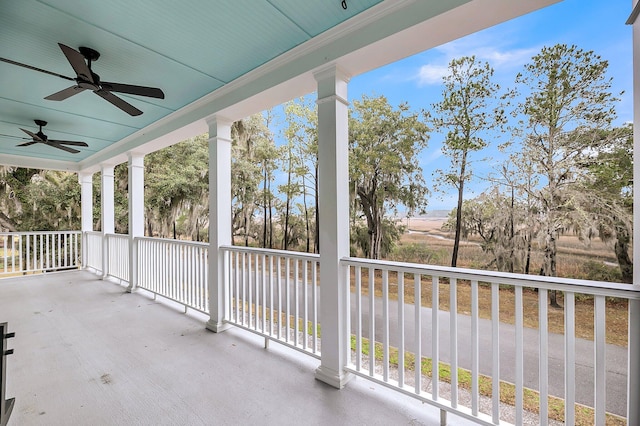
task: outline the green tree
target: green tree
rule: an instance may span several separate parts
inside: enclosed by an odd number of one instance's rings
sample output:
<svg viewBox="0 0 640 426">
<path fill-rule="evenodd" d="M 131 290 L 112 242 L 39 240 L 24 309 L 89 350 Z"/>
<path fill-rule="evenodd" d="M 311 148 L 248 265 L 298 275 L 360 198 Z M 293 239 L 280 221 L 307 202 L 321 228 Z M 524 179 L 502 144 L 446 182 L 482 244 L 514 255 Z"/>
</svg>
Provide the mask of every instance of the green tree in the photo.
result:
<svg viewBox="0 0 640 426">
<path fill-rule="evenodd" d="M 241 120 L 234 122 L 232 126 L 232 163 L 231 167 L 232 177 L 232 205 L 233 235 L 243 237 L 244 245 L 248 247 L 250 238 L 255 238 L 252 230 L 252 222 L 257 206 L 257 200 L 261 178 L 261 171 L 256 159 L 256 145 L 260 139 L 264 138 L 268 131 L 261 114 L 256 114 Z"/>
<path fill-rule="evenodd" d="M 449 65 L 449 72 L 443 79 L 442 101 L 432 105 L 431 122 L 436 130 L 447 131 L 441 151 L 452 160 L 448 171 L 439 170 L 435 172 L 437 182 L 441 185 L 452 186 L 457 189 L 457 211 L 451 266 L 456 267 L 461 236 L 462 208 L 465 183 L 471 179 L 472 175 L 470 156 L 472 152 L 484 149 L 488 144 L 486 137 L 490 131 L 503 121 L 503 111 L 498 108 L 492 108 L 491 102 L 496 99 L 499 86 L 491 81 L 494 72 L 488 63 L 477 61 L 475 56 L 453 59 Z"/>
<path fill-rule="evenodd" d="M 419 118 L 418 113 L 412 112 L 406 103 L 400 104 L 397 108 L 393 108 L 384 96 L 374 97 L 363 96 L 361 100 L 354 101 L 350 119 L 350 184 L 359 208 L 366 220 L 368 237 L 367 252 L 369 258 L 376 259 L 380 257 L 384 231 L 383 227 L 385 214 L 390 211 L 396 211 L 400 204 L 412 211 L 426 208 L 426 195 L 428 191 L 425 185 L 418 159 L 418 155 L 427 143 L 427 127 Z"/>
<path fill-rule="evenodd" d="M 313 251 L 318 254 L 319 248 L 317 210 L 318 197 L 317 120 L 317 112 L 312 98 L 306 97 L 285 104 L 285 120 L 287 124 L 285 135 L 288 141 L 294 142 L 293 153 L 297 161 L 290 167 L 297 179 L 296 187 L 302 197 L 302 207 L 301 211 L 304 217 L 306 248 L 307 253 L 311 251 L 311 242 L 313 238 Z"/>
<path fill-rule="evenodd" d="M 454 229 L 456 225 L 460 224 L 462 236 L 477 235 L 481 238 L 480 246 L 484 252 L 490 254 L 492 259 L 486 267 L 493 265 L 500 271 L 514 272 L 522 267 L 526 252 L 527 234 L 528 230 L 524 227 L 516 227 L 514 223 L 523 223 L 525 214 L 524 206 L 520 200 L 516 200 L 514 192 L 500 193 L 498 186 L 495 186 L 471 200 L 465 200 L 462 205 L 462 221 L 458 222 L 455 209 L 451 212 L 447 221 L 444 225 L 444 229 Z"/>
<path fill-rule="evenodd" d="M 147 235 L 152 236 L 156 234 L 166 237 L 173 234 L 173 230 L 176 223 L 181 216 L 186 215 L 189 223 L 186 228 L 190 234 L 202 223 L 206 223 L 208 214 L 208 141 L 205 134 L 155 152 L 145 157 L 145 202 L 147 229 Z"/>
<path fill-rule="evenodd" d="M 526 64 L 523 71 L 517 75 L 515 95 L 522 94 L 525 99 L 514 109 L 514 114 L 522 118 L 520 128 L 523 142 L 521 151 L 515 157 L 514 164 L 523 165 L 530 164 L 534 172 L 539 176 L 542 187 L 531 190 L 530 195 L 537 198 L 540 211 L 544 256 L 542 274 L 548 276 L 557 276 L 557 242 L 561 231 L 584 219 L 584 210 L 581 205 L 577 183 L 581 171 L 577 166 L 587 150 L 597 150 L 603 142 L 594 136 L 595 129 L 608 129 L 615 116 L 615 104 L 617 100 L 611 93 L 611 79 L 606 76 L 608 63 L 591 51 L 584 51 L 574 46 L 559 44 L 552 47 L 545 47 Z M 554 292 L 551 292 L 551 306 L 558 306 Z"/>
<path fill-rule="evenodd" d="M 614 240 L 614 250 L 619 266 L 623 282 L 632 283 L 633 279 L 633 264 L 629 254 L 631 241 L 633 217 L 633 129 L 632 125 L 627 125 L 614 129 L 597 132 L 600 138 L 606 142 L 599 152 L 587 157 L 584 164 L 588 171 L 588 175 L 583 178 L 584 191 L 589 197 L 588 210 L 594 217 L 593 225 L 596 229 L 598 234 L 603 241 Z"/>
</svg>

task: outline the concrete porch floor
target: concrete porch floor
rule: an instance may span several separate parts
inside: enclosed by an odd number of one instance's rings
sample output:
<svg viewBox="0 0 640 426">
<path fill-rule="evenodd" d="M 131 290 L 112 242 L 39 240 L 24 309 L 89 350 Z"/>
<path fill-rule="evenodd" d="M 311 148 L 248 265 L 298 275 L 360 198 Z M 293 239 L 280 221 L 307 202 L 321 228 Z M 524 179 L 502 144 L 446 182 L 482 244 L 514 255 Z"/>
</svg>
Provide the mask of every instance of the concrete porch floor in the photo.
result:
<svg viewBox="0 0 640 426">
<path fill-rule="evenodd" d="M 101 280 L 87 270 L 0 280 L 0 322 L 8 322 L 16 337 L 9 340 L 9 347 L 14 349 L 7 362 L 7 398 L 17 398 L 9 425 L 272 425 L 368 425 L 439 424 L 439 410 L 360 378 L 353 379 L 344 390 L 339 391 L 314 379 L 314 371 L 319 361 L 275 343 L 265 350 L 263 338 L 233 327 L 220 335 L 204 329 L 207 317 L 198 313 L 185 315 L 179 307 L 153 300 L 143 292 L 130 294 L 116 283 Z M 449 415 L 450 425 L 471 425 L 469 421 Z"/>
</svg>

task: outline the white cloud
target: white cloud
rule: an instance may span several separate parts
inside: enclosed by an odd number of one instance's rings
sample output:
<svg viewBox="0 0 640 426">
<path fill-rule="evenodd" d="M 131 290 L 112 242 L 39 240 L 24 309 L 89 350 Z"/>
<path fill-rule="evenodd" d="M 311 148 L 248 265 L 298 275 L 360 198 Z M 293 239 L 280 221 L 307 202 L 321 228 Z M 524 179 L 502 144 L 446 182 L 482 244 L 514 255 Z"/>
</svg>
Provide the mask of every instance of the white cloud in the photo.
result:
<svg viewBox="0 0 640 426">
<path fill-rule="evenodd" d="M 539 48 L 525 48 L 501 51 L 496 48 L 487 47 L 479 49 L 473 53 L 477 58 L 488 62 L 495 70 L 522 66 L 530 60 L 532 56 L 539 52 Z"/>
<path fill-rule="evenodd" d="M 427 64 L 420 67 L 417 77 L 419 87 L 420 86 L 435 84 L 440 84 L 444 76 L 448 74 L 448 70 L 447 65 L 437 64 Z"/>
<path fill-rule="evenodd" d="M 494 68 L 495 72 L 508 71 L 520 67 L 526 63 L 540 50 L 539 46 L 529 47 L 512 47 L 512 43 L 516 42 L 503 34 L 493 31 L 485 31 L 460 39 L 451 42 L 436 48 L 425 56 L 430 59 L 428 63 L 419 67 L 413 78 L 419 86 L 441 84 L 442 78 L 448 74 L 448 64 L 452 59 L 464 56 L 475 56 L 478 60 L 487 62 Z"/>
</svg>

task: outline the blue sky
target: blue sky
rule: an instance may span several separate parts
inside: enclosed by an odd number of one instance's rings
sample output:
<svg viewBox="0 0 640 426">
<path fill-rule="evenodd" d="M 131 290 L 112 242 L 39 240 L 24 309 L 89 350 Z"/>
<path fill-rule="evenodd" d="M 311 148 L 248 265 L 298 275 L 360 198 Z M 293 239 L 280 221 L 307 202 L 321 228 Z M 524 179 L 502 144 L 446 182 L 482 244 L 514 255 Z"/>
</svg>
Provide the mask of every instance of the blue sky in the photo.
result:
<svg viewBox="0 0 640 426">
<path fill-rule="evenodd" d="M 584 50 L 591 50 L 609 63 L 608 75 L 613 78 L 612 92 L 616 94 L 624 91 L 617 106 L 618 118 L 614 125 L 632 121 L 632 30 L 625 22 L 631 12 L 632 0 L 564 0 L 559 3 L 513 20 L 355 77 L 349 82 L 348 95 L 350 100 L 360 99 L 363 94 L 371 96 L 385 95 L 393 107 L 407 101 L 413 111 L 428 110 L 432 104 L 438 102 L 442 95 L 442 79 L 451 60 L 458 57 L 475 55 L 478 60 L 489 62 L 494 69 L 494 81 L 500 85 L 502 91 L 512 87 L 516 75 L 527 62 L 545 46 L 552 46 L 559 43 L 576 46 Z M 494 165 L 501 163 L 507 156 L 496 149 L 499 141 L 492 138 L 488 148 L 472 155 L 472 167 L 476 178 L 466 186 L 464 199 L 472 199 L 488 188 L 488 183 L 482 179 L 494 170 Z M 428 187 L 433 187 L 432 173 L 436 169 L 447 169 L 450 160 L 441 153 L 443 134 L 431 132 L 427 149 L 420 153 L 420 161 Z M 428 201 L 428 210 L 450 210 L 455 207 L 457 198 L 456 190 L 452 187 L 444 194 L 433 191 Z M 284 143 L 281 133 L 283 120 L 277 117 L 282 109 L 276 108 L 276 121 L 273 129 L 276 134 L 276 144 Z M 284 174 L 276 177 L 276 185 L 285 181 Z"/>
<path fill-rule="evenodd" d="M 565 0 L 560 3 L 403 60 L 353 78 L 349 85 L 349 99 L 360 99 L 362 95 L 385 95 L 393 106 L 405 101 L 415 110 L 426 109 L 441 99 L 442 89 L 441 80 L 451 59 L 462 56 L 475 55 L 478 59 L 489 62 L 495 70 L 494 79 L 503 89 L 512 87 L 515 76 L 525 63 L 544 46 L 552 46 L 558 43 L 573 44 L 584 50 L 592 50 L 610 63 L 608 73 L 613 79 L 613 93 L 625 91 L 617 108 L 618 116 L 617 125 L 632 120 L 632 60 L 631 27 L 624 24 L 631 11 L 631 0 Z M 440 154 L 442 136 L 432 132 L 428 147 L 420 156 L 425 178 L 429 186 L 432 182 L 431 173 L 435 168 L 446 168 L 448 159 Z M 480 177 L 491 171 L 491 163 L 500 162 L 502 158 L 494 143 L 487 150 L 476 154 L 475 159 L 489 159 L 489 161 L 474 163 L 474 170 Z M 428 210 L 454 208 L 456 195 L 452 187 L 450 193 L 444 195 L 433 193 L 429 200 Z M 486 184 L 477 179 L 465 193 L 465 199 L 473 198 L 486 188 Z"/>
</svg>

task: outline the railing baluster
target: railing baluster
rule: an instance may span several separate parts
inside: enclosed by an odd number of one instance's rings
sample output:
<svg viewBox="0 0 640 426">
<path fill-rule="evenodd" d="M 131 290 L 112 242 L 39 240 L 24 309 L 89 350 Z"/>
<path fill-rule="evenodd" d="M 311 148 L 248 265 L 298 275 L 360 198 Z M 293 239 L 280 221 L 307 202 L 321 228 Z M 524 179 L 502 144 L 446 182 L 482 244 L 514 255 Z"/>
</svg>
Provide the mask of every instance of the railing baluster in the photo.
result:
<svg viewBox="0 0 640 426">
<path fill-rule="evenodd" d="M 565 292 L 565 424 L 575 424 L 575 293 L 571 292 Z"/>
<path fill-rule="evenodd" d="M 515 286 L 515 330 L 516 338 L 515 345 L 516 391 L 516 399 L 515 403 L 516 413 L 516 424 L 523 424 L 523 413 L 524 409 L 523 402 L 523 385 L 524 381 L 523 376 L 524 360 L 523 355 L 524 355 L 523 332 L 524 327 L 523 318 L 523 290 L 521 286 Z"/>
<path fill-rule="evenodd" d="M 31 235 L 27 234 L 26 237 L 26 270 L 28 271 L 32 270 L 30 260 L 31 259 L 30 252 L 30 247 Z M 5 273 L 6 271 L 6 249 L 5 251 Z M 6 244 L 3 246 L 6 247 Z"/>
<path fill-rule="evenodd" d="M 294 294 L 294 344 L 297 346 L 299 343 L 299 317 L 300 319 L 299 310 L 299 260 L 294 258 L 294 280 L 293 284 Z"/>
<path fill-rule="evenodd" d="M 474 279 L 471 283 L 471 353 L 472 357 L 471 362 L 471 378 L 472 414 L 477 417 L 479 410 L 479 312 L 478 281 Z"/>
<path fill-rule="evenodd" d="M 383 379 L 386 383 L 389 378 L 389 289 L 388 270 L 384 269 L 382 272 L 382 311 L 383 330 L 382 334 L 383 356 Z"/>
<path fill-rule="evenodd" d="M 539 313 L 539 393 L 540 397 L 539 420 L 541 426 L 548 426 L 548 308 L 547 301 L 548 293 L 547 289 L 539 289 L 538 297 Z"/>
<path fill-rule="evenodd" d="M 270 255 L 269 258 L 269 334 L 272 335 L 274 334 L 274 291 L 273 286 L 274 272 L 273 255 Z"/>
<path fill-rule="evenodd" d="M 318 299 L 317 295 L 318 283 L 317 279 L 318 261 L 313 260 L 312 279 L 312 283 L 313 285 L 312 290 L 313 322 L 313 327 L 312 331 L 313 337 L 313 351 L 315 354 L 318 350 L 318 338 L 317 333 L 318 321 L 317 317 L 318 313 L 317 304 Z"/>
<path fill-rule="evenodd" d="M 399 338 L 398 347 L 398 384 L 400 388 L 404 387 L 405 353 L 405 335 L 404 331 L 405 327 L 404 306 L 404 273 L 401 271 L 397 271 L 397 292 L 398 298 L 397 302 L 398 312 L 398 334 Z"/>
<path fill-rule="evenodd" d="M 22 249 L 23 245 L 22 240 L 22 235 L 19 235 L 18 238 L 18 247 L 19 269 L 22 273 L 23 269 L 23 256 Z"/>
<path fill-rule="evenodd" d="M 375 271 L 373 268 L 369 268 L 369 315 L 369 375 L 373 377 L 375 372 L 375 340 L 376 342 L 375 333 Z"/>
<path fill-rule="evenodd" d="M 247 259 L 248 253 L 244 252 L 242 254 L 242 299 L 242 317 L 240 321 L 242 325 L 246 324 L 247 306 L 247 301 L 246 297 L 247 293 L 247 278 L 248 274 L 247 265 Z"/>
<path fill-rule="evenodd" d="M 499 284 L 492 281 L 491 286 L 492 303 L 491 301 L 492 338 L 492 420 L 494 424 L 499 424 L 500 418 L 500 352 L 499 329 L 499 324 L 500 320 L 499 313 Z"/>
<path fill-rule="evenodd" d="M 415 342 L 414 352 L 415 351 L 414 367 L 415 383 L 414 387 L 416 395 L 420 395 L 422 388 L 422 350 L 421 346 L 422 332 L 422 324 L 421 315 L 422 311 L 421 306 L 421 274 L 414 274 L 414 322 L 415 334 L 414 338 Z"/>
<path fill-rule="evenodd" d="M 285 341 L 289 343 L 290 337 L 290 288 L 291 284 L 290 275 L 290 260 L 287 256 L 285 259 L 285 312 L 286 316 L 285 321 L 286 326 L 285 329 L 286 332 L 285 337 Z"/>
<path fill-rule="evenodd" d="M 307 260 L 303 260 L 303 293 L 302 297 L 303 303 L 303 349 L 307 350 L 308 344 L 308 334 L 309 336 L 308 327 L 308 273 L 309 263 Z M 349 306 L 348 301 L 346 306 Z"/>
<path fill-rule="evenodd" d="M 54 266 L 59 268 L 62 264 L 61 251 L 62 248 L 61 243 L 61 238 L 60 234 L 55 234 L 51 236 L 57 240 L 57 265 Z"/>
<path fill-rule="evenodd" d="M 253 271 L 258 267 L 255 263 L 255 256 L 252 252 L 248 257 L 248 310 L 248 322 L 247 324 L 249 328 L 252 328 L 252 324 L 255 322 L 253 306 L 254 306 L 254 289 L 256 278 L 256 272 Z"/>
<path fill-rule="evenodd" d="M 362 276 L 361 278 L 362 268 L 356 265 L 355 270 L 355 352 L 356 368 L 359 372 L 362 367 Z"/>
<path fill-rule="evenodd" d="M 435 402 L 439 399 L 439 276 L 432 276 L 432 334 L 431 338 L 432 342 L 432 397 Z"/>
<path fill-rule="evenodd" d="M 594 376 L 595 386 L 595 425 L 604 425 L 606 420 L 606 301 L 605 296 L 595 296 L 595 303 L 594 327 L 595 353 Z"/>
<path fill-rule="evenodd" d="M 281 262 L 282 260 L 280 256 L 276 257 L 277 281 L 277 316 L 278 314 L 277 321 L 277 336 L 279 340 L 281 338 L 282 318 L 282 267 Z"/>
<path fill-rule="evenodd" d="M 457 334 L 458 336 L 457 327 L 457 279 L 453 278 L 450 278 L 450 311 L 449 315 L 450 323 L 450 346 L 451 368 L 451 404 L 453 408 L 457 408 L 458 402 L 458 349 Z"/>
<path fill-rule="evenodd" d="M 43 252 L 44 245 L 43 238 L 44 240 L 44 235 L 40 234 L 39 238 L 40 248 L 39 254 L 41 255 L 39 257 L 40 261 L 40 265 L 39 269 L 41 270 L 44 269 L 44 250 Z"/>
<path fill-rule="evenodd" d="M 46 264 L 46 269 L 50 269 L 51 267 L 51 241 L 50 234 L 45 234 L 45 241 L 46 255 L 46 259 L 45 266 Z"/>
<path fill-rule="evenodd" d="M 267 306 L 266 299 L 267 301 L 266 294 L 266 256 L 263 254 L 261 257 L 261 270 L 262 274 L 261 281 L 262 290 L 261 301 L 262 301 L 261 312 L 262 321 L 261 330 L 264 334 L 267 328 L 266 323 L 266 310 Z"/>
</svg>

